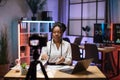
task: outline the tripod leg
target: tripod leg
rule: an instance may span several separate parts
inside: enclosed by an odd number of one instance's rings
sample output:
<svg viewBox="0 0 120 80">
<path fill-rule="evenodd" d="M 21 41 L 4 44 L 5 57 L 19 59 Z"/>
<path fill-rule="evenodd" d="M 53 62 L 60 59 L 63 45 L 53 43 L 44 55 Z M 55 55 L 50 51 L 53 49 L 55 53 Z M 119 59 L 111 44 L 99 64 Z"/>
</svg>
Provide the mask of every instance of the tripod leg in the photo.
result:
<svg viewBox="0 0 120 80">
<path fill-rule="evenodd" d="M 26 76 L 25 80 L 36 80 L 37 79 L 36 76 L 36 65 L 37 65 L 34 61 L 30 63 L 30 68 L 29 66 L 28 72 Z"/>
<path fill-rule="evenodd" d="M 41 68 L 42 71 L 45 77 L 45 80 L 49 80 L 48 76 L 44 67 L 42 63 L 42 62 L 39 61 Z"/>
</svg>

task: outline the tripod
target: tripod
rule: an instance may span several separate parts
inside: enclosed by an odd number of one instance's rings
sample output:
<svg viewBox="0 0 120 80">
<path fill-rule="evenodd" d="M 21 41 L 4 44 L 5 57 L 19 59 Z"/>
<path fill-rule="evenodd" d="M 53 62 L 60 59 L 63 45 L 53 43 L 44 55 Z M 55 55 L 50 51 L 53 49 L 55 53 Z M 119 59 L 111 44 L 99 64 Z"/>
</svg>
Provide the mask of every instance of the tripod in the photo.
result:
<svg viewBox="0 0 120 80">
<path fill-rule="evenodd" d="M 40 64 L 41 68 L 42 71 L 45 77 L 45 80 L 49 80 L 49 79 L 45 70 L 44 66 L 43 66 L 41 61 L 38 61 L 39 55 L 38 50 L 36 48 L 33 53 L 33 59 L 35 60 L 30 62 L 30 66 L 27 73 L 25 80 L 37 80 L 36 73 L 36 68 L 37 64 Z"/>
</svg>

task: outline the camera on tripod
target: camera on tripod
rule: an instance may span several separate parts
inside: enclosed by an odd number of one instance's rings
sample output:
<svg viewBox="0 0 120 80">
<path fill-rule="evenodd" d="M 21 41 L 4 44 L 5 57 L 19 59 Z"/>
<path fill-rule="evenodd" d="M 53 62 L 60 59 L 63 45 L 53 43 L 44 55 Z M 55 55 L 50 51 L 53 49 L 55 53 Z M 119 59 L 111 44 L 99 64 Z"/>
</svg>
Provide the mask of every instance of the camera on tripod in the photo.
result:
<svg viewBox="0 0 120 80">
<path fill-rule="evenodd" d="M 35 60 L 39 58 L 39 54 L 38 50 L 39 48 L 41 52 L 42 47 L 45 46 L 46 46 L 47 40 L 47 36 L 43 35 L 33 34 L 29 37 L 29 45 L 32 49 L 33 51 L 32 55 L 33 53 L 33 59 L 35 59 Z"/>
<path fill-rule="evenodd" d="M 44 46 L 46 46 L 47 41 L 47 37 L 46 37 L 42 35 L 34 34 L 30 36 L 29 39 L 29 45 L 33 50 L 33 54 L 32 52 L 33 56 L 33 61 L 30 62 L 30 66 L 27 73 L 25 80 L 37 80 L 37 78 L 36 74 L 37 76 L 36 69 L 37 64 L 40 64 L 41 69 L 45 77 L 45 80 L 49 80 L 48 76 L 47 75 L 46 71 L 43 65 L 42 66 L 42 62 L 38 60 L 38 59 L 40 55 L 38 51 L 38 49 L 42 50 L 40 49 Z"/>
</svg>

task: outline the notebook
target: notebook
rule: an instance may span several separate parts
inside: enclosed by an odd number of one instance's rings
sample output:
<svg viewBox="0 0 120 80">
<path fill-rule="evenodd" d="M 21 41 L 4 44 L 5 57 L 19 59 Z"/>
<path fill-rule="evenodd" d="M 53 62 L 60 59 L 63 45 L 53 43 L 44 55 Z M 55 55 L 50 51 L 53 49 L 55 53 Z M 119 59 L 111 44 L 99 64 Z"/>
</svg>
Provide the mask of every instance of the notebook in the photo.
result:
<svg viewBox="0 0 120 80">
<path fill-rule="evenodd" d="M 83 71 L 87 70 L 87 69 L 92 61 L 93 61 L 93 58 L 89 58 L 91 59 L 86 59 L 78 61 L 77 61 L 76 65 L 72 68 L 70 68 L 60 69 L 61 72 L 70 73 L 68 74 L 73 74 Z"/>
</svg>

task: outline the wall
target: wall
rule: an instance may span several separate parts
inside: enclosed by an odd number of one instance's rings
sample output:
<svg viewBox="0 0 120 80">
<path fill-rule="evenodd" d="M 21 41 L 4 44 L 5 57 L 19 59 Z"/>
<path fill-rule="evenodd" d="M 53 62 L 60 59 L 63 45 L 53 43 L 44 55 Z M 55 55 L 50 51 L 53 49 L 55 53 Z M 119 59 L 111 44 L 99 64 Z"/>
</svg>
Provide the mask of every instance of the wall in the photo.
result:
<svg viewBox="0 0 120 80">
<path fill-rule="evenodd" d="M 111 22 L 116 23 L 120 23 L 120 0 L 110 0 L 111 10 Z"/>
<path fill-rule="evenodd" d="M 54 21 L 58 21 L 58 0 L 48 0 L 47 2 L 46 9 L 44 10 L 52 11 L 53 22 Z"/>
<path fill-rule="evenodd" d="M 120 24 L 120 0 L 118 0 L 118 14 L 117 19 L 118 17 L 118 21 Z"/>
<path fill-rule="evenodd" d="M 7 26 L 9 31 L 8 30 L 9 38 L 9 55 L 11 56 L 10 59 L 12 62 L 16 57 L 17 59 L 17 20 L 22 16 L 26 16 L 28 10 L 28 6 L 27 8 L 25 1 L 24 3 L 24 0 L 7 0 L 7 1 L 6 5 L 5 5 L 1 7 L 0 8 L 0 27 L 5 26 Z M 21 6 L 22 5 L 24 6 Z"/>
<path fill-rule="evenodd" d="M 9 28 L 9 32 L 8 30 L 9 36 L 9 53 L 11 56 L 11 62 L 15 62 L 14 61 L 17 57 L 17 39 L 18 41 L 17 34 L 17 23 L 18 19 L 20 19 L 22 17 L 27 17 L 29 20 L 32 14 L 31 11 L 30 11 L 28 6 L 25 0 L 6 0 L 8 1 L 6 5 L 2 7 L 0 7 L 0 30 L 1 28 L 1 27 L 5 25 L 6 26 Z M 45 5 L 45 10 L 52 11 L 52 16 L 54 21 L 58 21 L 58 0 L 48 0 L 46 6 Z M 113 10 L 115 10 L 112 14 L 113 21 L 116 22 L 120 22 L 120 9 L 119 11 L 120 5 L 120 0 L 113 0 L 113 2 L 116 2 L 113 7 Z M 70 38 L 71 42 L 73 42 L 76 36 L 66 36 Z M 67 14 L 67 12 L 65 13 L 66 17 L 68 17 Z M 65 22 L 67 26 L 67 21 L 65 21 Z M 67 11 L 67 7 L 66 6 L 66 11 Z M 66 32 L 65 35 L 67 34 Z M 116 4 L 118 5 L 115 5 Z"/>
<path fill-rule="evenodd" d="M 120 0 L 109 0 L 111 5 L 111 14 L 110 12 L 111 16 L 111 22 L 116 23 L 120 23 Z M 70 37 L 69 35 L 70 40 L 73 42 L 75 38 L 76 37 L 72 36 Z M 87 40 L 89 43 L 89 38 L 85 38 L 85 40 L 83 40 L 83 42 Z M 77 12 L 76 11 L 76 13 L 77 13 Z M 72 13 L 72 15 L 73 15 L 73 14 Z M 91 42 L 91 41 L 90 40 L 90 42 Z"/>
<path fill-rule="evenodd" d="M 20 19 L 22 17 L 27 17 L 29 19 L 31 18 L 32 14 L 26 2 L 26 0 L 7 0 L 7 4 L 1 7 L 0 8 L 0 30 L 3 25 L 7 26 L 9 31 L 8 30 L 9 36 L 9 51 L 10 59 L 11 63 L 14 63 L 16 58 L 17 58 L 18 50 L 17 45 L 18 47 L 18 41 L 17 43 L 18 39 L 17 37 L 18 33 L 17 35 L 17 29 L 18 19 Z M 53 12 L 52 15 L 54 18 L 52 19 L 56 21 L 59 19 L 57 18 L 58 14 L 57 12 L 58 12 L 57 4 L 58 6 L 58 0 L 48 0 L 48 1 L 45 7 L 45 10 L 48 10 Z"/>
</svg>

